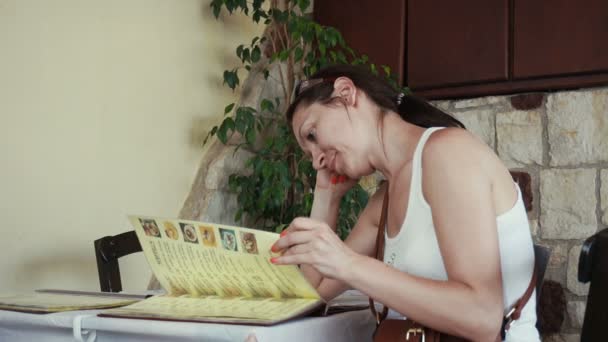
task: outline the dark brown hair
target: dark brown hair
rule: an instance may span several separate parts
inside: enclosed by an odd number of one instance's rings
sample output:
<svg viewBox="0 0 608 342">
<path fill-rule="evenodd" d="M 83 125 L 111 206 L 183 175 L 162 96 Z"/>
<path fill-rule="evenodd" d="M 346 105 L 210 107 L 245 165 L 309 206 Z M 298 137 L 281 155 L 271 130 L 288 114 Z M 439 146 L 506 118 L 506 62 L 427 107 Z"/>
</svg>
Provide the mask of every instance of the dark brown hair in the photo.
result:
<svg viewBox="0 0 608 342">
<path fill-rule="evenodd" d="M 433 106 L 426 101 L 410 94 L 401 94 L 385 80 L 373 74 L 367 69 L 360 66 L 346 65 L 333 65 L 320 70 L 309 79 L 327 80 L 302 89 L 300 93 L 296 94 L 286 113 L 287 120 L 291 123 L 295 111 L 299 105 L 309 105 L 315 103 L 327 104 L 333 100 L 332 96 L 334 80 L 339 77 L 346 77 L 352 80 L 355 86 L 364 92 L 384 113 L 391 111 L 398 113 L 402 119 L 412 124 L 425 128 L 438 126 L 445 127 L 465 127 L 461 122 L 452 116 Z"/>
</svg>

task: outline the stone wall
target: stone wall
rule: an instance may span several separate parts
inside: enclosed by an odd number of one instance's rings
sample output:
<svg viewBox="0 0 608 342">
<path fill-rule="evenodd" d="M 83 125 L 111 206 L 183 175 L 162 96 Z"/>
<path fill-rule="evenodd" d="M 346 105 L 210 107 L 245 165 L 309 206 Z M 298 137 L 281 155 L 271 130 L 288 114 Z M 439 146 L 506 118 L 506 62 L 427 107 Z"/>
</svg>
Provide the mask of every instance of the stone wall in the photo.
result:
<svg viewBox="0 0 608 342">
<path fill-rule="evenodd" d="M 608 87 L 582 90 L 503 96 L 493 96 L 462 100 L 441 101 L 433 102 L 436 106 L 454 115 L 466 125 L 468 129 L 494 149 L 510 170 L 524 172 L 530 174 L 532 194 L 532 207 L 528 214 L 535 243 L 550 247 L 551 255 L 545 280 L 554 281 L 561 285 L 566 301 L 564 318 L 559 334 L 544 337 L 545 341 L 578 341 L 584 314 L 588 284 L 579 283 L 577 279 L 578 261 L 582 241 L 608 225 Z"/>
</svg>

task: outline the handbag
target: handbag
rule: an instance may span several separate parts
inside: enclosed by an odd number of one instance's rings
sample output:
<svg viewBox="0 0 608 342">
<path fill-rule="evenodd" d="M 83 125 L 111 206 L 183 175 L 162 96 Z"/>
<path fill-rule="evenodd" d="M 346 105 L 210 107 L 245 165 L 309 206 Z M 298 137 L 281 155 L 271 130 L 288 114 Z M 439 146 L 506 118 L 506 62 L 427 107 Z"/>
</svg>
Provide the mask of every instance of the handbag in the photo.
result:
<svg viewBox="0 0 608 342">
<path fill-rule="evenodd" d="M 413 320 L 409 319 L 386 319 L 388 312 L 388 307 L 384 306 L 382 311 L 378 312 L 375 307 L 373 299 L 369 297 L 370 309 L 376 320 L 376 329 L 373 336 L 373 342 L 403 341 L 402 340 L 413 342 L 455 342 L 468 341 L 461 337 L 450 335 L 429 327 L 424 326 Z M 519 299 L 508 313 L 503 319 L 501 332 L 496 340 L 501 342 L 512 321 L 519 318 L 523 308 L 529 299 L 535 287 L 537 274 L 535 265 L 531 281 L 523 296 Z M 376 242 L 376 258 L 382 262 L 384 258 L 384 250 L 386 223 L 389 198 L 388 185 L 383 202 L 382 211 L 379 224 Z"/>
</svg>

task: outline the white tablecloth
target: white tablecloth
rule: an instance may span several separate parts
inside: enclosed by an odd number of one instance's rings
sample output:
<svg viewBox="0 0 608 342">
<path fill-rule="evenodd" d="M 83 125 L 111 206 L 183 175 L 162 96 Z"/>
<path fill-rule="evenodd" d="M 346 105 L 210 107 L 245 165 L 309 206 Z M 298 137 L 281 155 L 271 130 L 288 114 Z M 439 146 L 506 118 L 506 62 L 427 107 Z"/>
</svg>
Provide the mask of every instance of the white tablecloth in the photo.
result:
<svg viewBox="0 0 608 342">
<path fill-rule="evenodd" d="M 85 314 L 91 314 L 91 311 L 75 311 L 47 314 L 32 314 L 0 310 L 0 341 L 43 341 L 48 342 L 71 341 L 75 341 L 73 335 L 73 321 L 75 317 Z"/>
<path fill-rule="evenodd" d="M 42 315 L 13 312 L 0 310 L 0 341 L 78 341 L 74 336 L 82 336 L 82 341 L 95 341 L 99 342 L 118 341 L 247 341 L 245 340 L 262 342 L 273 341 L 330 341 L 334 342 L 347 341 L 370 341 L 374 326 L 373 318 L 368 310 L 353 311 L 326 317 L 308 317 L 269 327 L 225 324 L 195 323 L 109 318 L 95 316 L 100 311 L 76 311 Z M 77 328 L 80 323 L 82 332 Z"/>
</svg>

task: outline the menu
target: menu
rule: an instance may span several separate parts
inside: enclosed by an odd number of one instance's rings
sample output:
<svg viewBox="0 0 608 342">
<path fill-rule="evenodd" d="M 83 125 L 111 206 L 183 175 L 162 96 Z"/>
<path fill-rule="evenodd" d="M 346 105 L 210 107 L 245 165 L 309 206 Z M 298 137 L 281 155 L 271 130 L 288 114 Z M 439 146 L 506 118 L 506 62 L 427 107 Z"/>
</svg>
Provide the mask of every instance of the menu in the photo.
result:
<svg viewBox="0 0 608 342">
<path fill-rule="evenodd" d="M 153 217 L 129 216 L 151 269 L 167 293 L 149 298 L 131 305 L 104 311 L 100 316 L 125 317 L 212 322 L 230 322 L 269 325 L 308 313 L 323 305 L 322 299 L 295 265 L 273 265 L 269 260 L 274 254 L 269 250 L 279 237 L 277 233 L 211 223 Z"/>
</svg>

